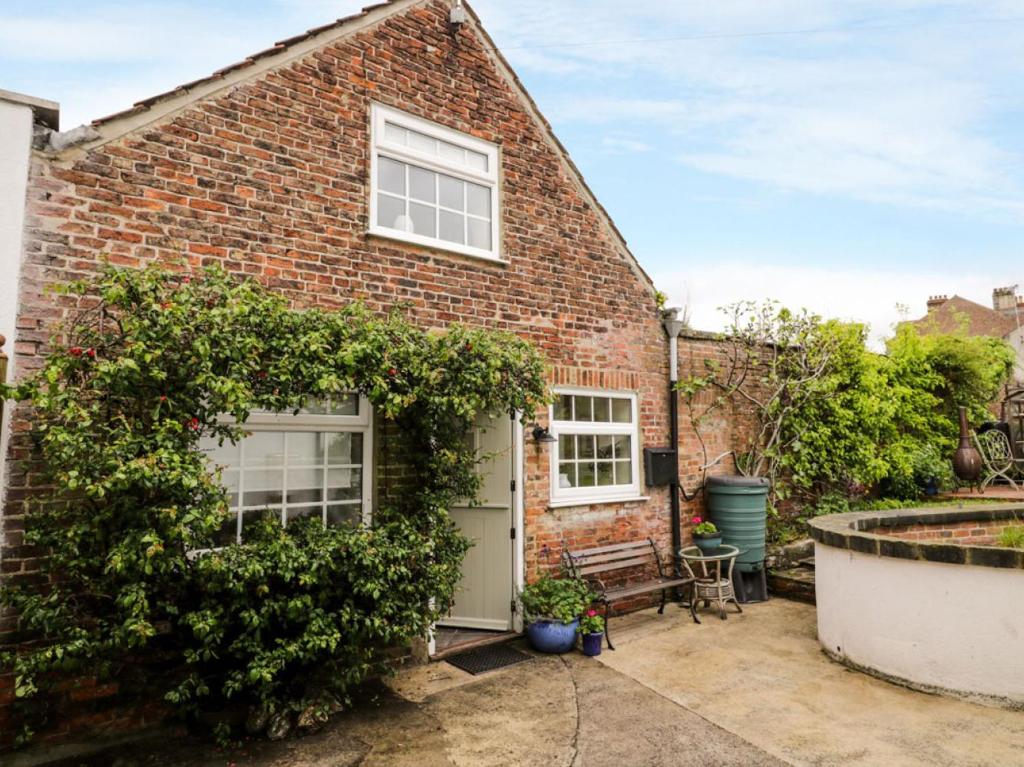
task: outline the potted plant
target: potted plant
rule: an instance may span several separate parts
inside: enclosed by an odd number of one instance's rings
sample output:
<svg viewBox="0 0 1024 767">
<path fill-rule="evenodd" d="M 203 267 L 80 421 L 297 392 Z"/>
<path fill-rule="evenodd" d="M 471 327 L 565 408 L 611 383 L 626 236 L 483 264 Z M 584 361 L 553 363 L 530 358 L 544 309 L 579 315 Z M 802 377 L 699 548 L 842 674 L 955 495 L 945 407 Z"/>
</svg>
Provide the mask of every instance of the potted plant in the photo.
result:
<svg viewBox="0 0 1024 767">
<path fill-rule="evenodd" d="M 595 597 L 586 585 L 575 577 L 555 578 L 545 575 L 525 587 L 520 595 L 520 602 L 527 621 L 527 636 L 535 650 L 550 653 L 562 653 L 570 651 L 574 646 L 580 616 Z"/>
<path fill-rule="evenodd" d="M 693 517 L 692 522 L 695 526 L 692 531 L 692 536 L 694 544 L 706 555 L 713 553 L 722 545 L 722 534 L 713 523 L 709 521 L 704 521 L 700 516 Z"/>
<path fill-rule="evenodd" d="M 599 615 L 595 609 L 591 608 L 580 618 L 578 630 L 581 636 L 583 654 L 592 657 L 600 654 L 604 635 L 605 623 L 603 617 Z"/>
</svg>

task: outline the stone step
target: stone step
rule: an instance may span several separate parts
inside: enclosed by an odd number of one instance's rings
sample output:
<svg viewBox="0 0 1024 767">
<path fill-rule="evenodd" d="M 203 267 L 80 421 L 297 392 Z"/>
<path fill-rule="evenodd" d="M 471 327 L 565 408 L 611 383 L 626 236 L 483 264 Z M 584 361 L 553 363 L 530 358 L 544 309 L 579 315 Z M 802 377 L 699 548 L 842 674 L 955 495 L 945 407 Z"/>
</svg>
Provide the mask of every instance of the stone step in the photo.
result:
<svg viewBox="0 0 1024 767">
<path fill-rule="evenodd" d="M 769 570 L 767 576 L 769 591 L 774 596 L 815 604 L 815 572 L 812 564 L 778 570 Z"/>
</svg>

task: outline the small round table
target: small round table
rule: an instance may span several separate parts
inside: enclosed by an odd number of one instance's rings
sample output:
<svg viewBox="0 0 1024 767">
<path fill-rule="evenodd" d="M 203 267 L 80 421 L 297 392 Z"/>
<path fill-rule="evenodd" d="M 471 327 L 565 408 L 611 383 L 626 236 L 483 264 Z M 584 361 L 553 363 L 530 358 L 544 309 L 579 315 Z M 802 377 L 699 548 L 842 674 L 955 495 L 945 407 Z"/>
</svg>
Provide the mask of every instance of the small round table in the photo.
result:
<svg viewBox="0 0 1024 767">
<path fill-rule="evenodd" d="M 742 609 L 736 598 L 733 583 L 733 568 L 740 549 L 734 546 L 722 545 L 708 554 L 695 546 L 682 548 L 678 552 L 678 557 L 688 573 L 694 580 L 691 590 L 690 608 L 694 621 L 700 622 L 696 615 L 696 602 L 703 601 L 706 608 L 713 601 L 717 603 L 720 618 L 724 621 L 727 617 L 725 607 L 726 603 L 731 602 L 737 607 L 738 612 L 742 613 Z M 699 565 L 700 574 L 694 571 L 694 565 Z M 723 562 L 728 567 L 723 577 Z"/>
</svg>

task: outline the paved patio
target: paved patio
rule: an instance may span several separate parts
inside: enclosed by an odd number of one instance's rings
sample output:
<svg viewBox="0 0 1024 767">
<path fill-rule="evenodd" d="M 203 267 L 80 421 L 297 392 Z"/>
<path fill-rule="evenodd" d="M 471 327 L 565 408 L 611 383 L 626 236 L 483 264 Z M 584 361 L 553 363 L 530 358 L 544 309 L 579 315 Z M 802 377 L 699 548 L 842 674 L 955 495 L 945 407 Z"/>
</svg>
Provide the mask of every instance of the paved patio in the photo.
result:
<svg viewBox="0 0 1024 767">
<path fill-rule="evenodd" d="M 776 599 L 721 621 L 708 612 L 701 627 L 691 623 L 687 612 L 670 605 L 663 617 L 650 610 L 613 621 L 617 649 L 594 660 L 573 654 L 562 657 L 544 656 L 475 678 L 443 662 L 402 672 L 374 703 L 335 718 L 324 731 L 306 738 L 278 743 L 255 743 L 227 754 L 187 739 L 159 738 L 87 760 L 73 759 L 62 764 L 143 765 L 338 767 L 464 767 L 511 765 L 559 765 L 565 767 L 602 767 L 678 765 L 958 765 L 1024 765 L 1024 714 L 912 692 L 849 670 L 826 659 L 817 647 L 813 606 Z"/>
</svg>

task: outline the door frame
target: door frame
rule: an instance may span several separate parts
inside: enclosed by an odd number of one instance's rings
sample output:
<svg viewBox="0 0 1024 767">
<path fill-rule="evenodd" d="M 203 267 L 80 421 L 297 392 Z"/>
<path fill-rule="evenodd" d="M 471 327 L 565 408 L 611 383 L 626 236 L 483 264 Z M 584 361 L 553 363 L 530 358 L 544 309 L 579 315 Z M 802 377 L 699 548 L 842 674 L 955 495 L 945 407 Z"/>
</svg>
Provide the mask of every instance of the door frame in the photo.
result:
<svg viewBox="0 0 1024 767">
<path fill-rule="evenodd" d="M 508 594 L 511 620 L 511 631 L 521 633 L 524 627 L 521 611 L 517 608 L 512 611 L 512 606 L 517 600 L 517 595 L 525 584 L 525 494 L 524 490 L 525 430 L 521 420 L 521 414 L 518 410 L 514 415 L 510 416 L 512 479 L 514 486 L 512 493 L 512 528 L 515 532 L 514 539 L 509 540 L 512 547 L 512 593 Z M 436 654 L 435 624 L 428 630 L 427 645 L 428 656 L 432 657 Z"/>
</svg>

